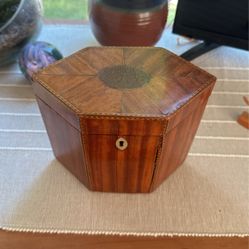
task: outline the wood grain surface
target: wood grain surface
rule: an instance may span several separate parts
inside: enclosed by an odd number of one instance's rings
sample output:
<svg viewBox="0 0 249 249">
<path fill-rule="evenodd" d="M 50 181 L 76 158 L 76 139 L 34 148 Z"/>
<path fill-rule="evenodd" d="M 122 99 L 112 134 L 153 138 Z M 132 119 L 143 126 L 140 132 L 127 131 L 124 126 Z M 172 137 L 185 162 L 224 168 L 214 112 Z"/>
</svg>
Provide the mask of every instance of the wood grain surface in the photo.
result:
<svg viewBox="0 0 249 249">
<path fill-rule="evenodd" d="M 88 135 L 86 144 L 88 145 L 87 149 L 90 160 L 91 169 L 91 173 L 93 181 L 93 190 L 107 192 L 124 192 L 135 193 L 139 192 L 144 193 L 149 192 L 154 170 L 154 166 L 159 138 L 156 136 L 121 136 L 127 141 L 128 145 L 127 149 L 123 150 L 117 149 L 115 145 L 116 141 L 119 137 L 110 135 Z"/>
<path fill-rule="evenodd" d="M 56 112 L 49 106 L 37 97 L 38 106 L 39 106 L 46 128 L 54 154 L 58 161 L 60 162 L 87 187 L 91 188 L 89 181 L 88 172 L 86 164 L 85 156 L 83 152 L 84 151 L 82 142 L 80 132 L 68 122 L 67 122 Z"/>
<path fill-rule="evenodd" d="M 193 141 L 205 108 L 208 98 L 212 91 L 214 85 L 211 85 L 191 103 L 184 108 L 184 109 L 179 111 L 179 113 L 169 120 L 167 130 L 169 131 L 164 134 L 162 147 L 160 151 L 160 157 L 157 161 L 153 182 L 151 188 L 154 189 L 158 186 L 171 174 L 183 163 L 188 153 Z M 192 105 L 198 106 L 195 109 Z"/>
<path fill-rule="evenodd" d="M 158 116 L 170 115 L 180 107 L 186 103 L 208 85 L 215 81 L 215 77 L 168 51 L 161 48 L 145 47 L 147 48 L 97 47 L 93 47 L 84 49 L 61 61 L 44 69 L 34 76 L 34 80 L 38 82 L 50 92 L 59 98 L 64 104 L 80 114 L 99 114 L 111 115 L 115 114 L 126 115 L 136 115 Z M 136 71 L 140 70 L 150 78 L 149 82 L 141 87 L 131 89 L 122 87 L 120 82 L 129 82 L 130 84 L 139 81 L 138 76 L 135 72 L 132 78 L 127 70 L 118 68 L 115 75 L 115 69 L 117 65 L 122 66 L 128 66 Z M 108 76 L 116 83 L 116 87 L 111 87 L 101 80 L 102 71 L 108 69 L 112 69 L 113 75 Z"/>
<path fill-rule="evenodd" d="M 57 159 L 91 190 L 105 192 L 146 193 L 152 191 L 178 167 L 182 164 L 189 150 L 210 94 L 214 85 L 215 77 L 166 50 L 160 48 L 95 47 L 82 50 L 52 65 L 35 75 L 33 85 L 54 152 Z M 124 140 L 127 146 L 124 150 L 117 146 L 118 139 Z"/>
<path fill-rule="evenodd" d="M 123 236 L 83 235 L 46 234 L 32 233 L 27 233 L 7 232 L 0 229 L 0 249 L 70 249 L 80 249 L 84 248 L 89 249 L 164 249 L 168 248 L 173 249 L 248 249 L 249 243 L 248 237 L 243 238 L 235 237 L 161 237 L 156 238 L 152 237 L 143 237 Z"/>
<path fill-rule="evenodd" d="M 67 121 L 67 122 L 78 130 L 80 130 L 80 123 L 79 118 L 74 111 L 65 104 L 64 103 L 60 101 L 60 99 L 45 88 L 43 86 L 36 82 L 33 82 L 32 86 L 35 94 L 37 96 L 45 103 L 49 106 L 57 113 L 63 118 L 63 120 Z"/>
</svg>

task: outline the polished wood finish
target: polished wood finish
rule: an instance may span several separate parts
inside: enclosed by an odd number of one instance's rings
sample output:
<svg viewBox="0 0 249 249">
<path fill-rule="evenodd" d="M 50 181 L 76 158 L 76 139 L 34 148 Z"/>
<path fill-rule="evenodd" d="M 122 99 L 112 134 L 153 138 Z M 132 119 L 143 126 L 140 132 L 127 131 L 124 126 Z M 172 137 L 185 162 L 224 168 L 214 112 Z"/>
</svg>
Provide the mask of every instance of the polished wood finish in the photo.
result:
<svg viewBox="0 0 249 249">
<path fill-rule="evenodd" d="M 156 119 L 144 119 L 133 117 L 126 118 L 120 117 L 102 116 L 104 117 L 84 117 L 84 119 L 81 119 L 81 124 L 85 129 L 85 133 L 90 134 L 120 135 L 121 136 L 129 135 L 142 136 L 148 136 L 146 135 L 155 136 L 161 136 L 164 131 L 164 120 Z"/>
<path fill-rule="evenodd" d="M 235 237 L 176 237 L 178 236 L 170 237 L 144 237 L 124 236 L 82 235 L 58 234 L 53 234 L 45 233 L 41 234 L 37 233 L 29 233 L 7 232 L 0 229 L 0 247 L 4 249 L 57 249 L 80 249 L 84 248 L 89 249 L 164 249 L 168 248 L 173 249 L 248 249 L 249 243 L 248 237 L 243 238 Z"/>
<path fill-rule="evenodd" d="M 132 115 L 136 116 L 161 117 L 166 117 L 174 112 L 200 92 L 208 85 L 214 82 L 215 78 L 192 64 L 161 48 L 145 48 L 96 47 L 84 49 L 65 59 L 43 70 L 34 77 L 35 80 L 57 98 L 76 113 L 83 115 L 123 115 L 127 116 Z M 129 88 L 118 87 L 120 82 L 126 79 L 130 81 L 137 80 L 137 73 L 131 78 L 127 71 L 118 69 L 119 77 L 114 76 L 117 82 L 117 88 L 110 87 L 103 82 L 100 78 L 101 72 L 107 68 L 115 68 L 117 65 L 127 65 L 135 69 L 141 70 L 150 77 L 150 81 L 143 86 L 131 89 Z"/>
<path fill-rule="evenodd" d="M 154 170 L 154 164 L 157 151 L 157 147 L 159 143 L 159 138 L 156 136 L 121 136 L 127 141 L 128 145 L 127 149 L 123 150 L 118 150 L 115 146 L 116 141 L 120 136 L 104 135 L 88 135 L 86 139 L 87 149 L 90 160 L 93 190 L 107 192 L 124 192 L 135 193 L 139 192 L 144 193 L 149 192 Z"/>
<path fill-rule="evenodd" d="M 92 188 L 89 184 L 88 176 L 82 144 L 80 134 L 78 130 L 67 122 L 56 112 L 52 108 L 46 104 L 37 96 L 37 101 L 45 124 L 54 154 L 58 161 L 59 161 L 88 188 Z"/>
<path fill-rule="evenodd" d="M 171 130 L 165 133 L 163 140 L 164 142 L 160 152 L 160 158 L 157 163 L 155 171 L 155 175 L 153 181 L 152 189 L 154 189 L 158 186 L 171 174 L 182 164 L 187 156 L 189 150 L 197 130 L 204 110 L 209 96 L 212 90 L 212 86 L 206 89 L 206 91 L 199 95 L 199 96 L 195 101 L 198 107 L 193 111 L 188 114 L 188 109 L 193 109 L 187 106 L 185 110 L 181 110 L 176 117 L 171 119 L 168 123 L 168 127 L 167 128 Z M 183 120 L 176 125 L 175 126 L 176 119 L 180 119 L 182 116 Z"/>
<path fill-rule="evenodd" d="M 79 130 L 80 130 L 80 122 L 79 118 L 74 111 L 70 109 L 67 105 L 62 103 L 58 98 L 49 91 L 48 91 L 42 86 L 41 85 L 34 82 L 33 85 L 33 89 L 36 94 L 36 96 L 39 96 L 39 100 L 40 99 L 48 105 L 52 107 L 55 112 L 59 114 L 62 118 L 68 122 L 74 127 Z"/>
<path fill-rule="evenodd" d="M 103 45 L 110 46 L 152 46 L 159 40 L 164 29 L 166 23 L 168 11 L 168 5 L 166 1 L 158 6 L 151 8 L 139 9 L 121 8 L 113 7 L 112 4 L 107 3 L 103 3 L 103 1 L 93 0 L 89 0 L 89 15 L 90 23 L 93 33 L 98 41 Z"/>
<path fill-rule="evenodd" d="M 194 137 L 207 101 L 215 82 L 215 77 L 173 54 L 161 48 L 151 48 L 105 47 L 103 48 L 90 48 L 84 49 L 67 58 L 52 65 L 35 75 L 33 85 L 55 155 L 70 171 L 90 189 L 95 191 L 112 192 L 144 193 L 152 191 L 178 167 L 184 161 Z M 127 144 L 125 150 L 116 145 L 119 138 Z"/>
</svg>

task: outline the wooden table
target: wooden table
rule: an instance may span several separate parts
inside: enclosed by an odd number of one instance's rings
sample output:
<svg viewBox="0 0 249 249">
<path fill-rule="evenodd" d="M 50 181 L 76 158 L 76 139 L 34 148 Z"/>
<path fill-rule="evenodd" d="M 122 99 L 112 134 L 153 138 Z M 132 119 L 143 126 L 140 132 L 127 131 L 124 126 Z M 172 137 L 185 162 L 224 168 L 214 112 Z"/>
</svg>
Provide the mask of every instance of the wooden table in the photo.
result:
<svg viewBox="0 0 249 249">
<path fill-rule="evenodd" d="M 78 249 L 82 248 L 91 249 L 164 249 L 168 248 L 173 249 L 247 249 L 249 244 L 249 238 L 227 237 L 157 237 L 159 238 L 149 237 L 105 236 L 75 235 L 51 234 L 23 233 L 0 231 L 0 248 L 7 249 L 53 249 L 57 248 L 62 249 Z"/>
</svg>

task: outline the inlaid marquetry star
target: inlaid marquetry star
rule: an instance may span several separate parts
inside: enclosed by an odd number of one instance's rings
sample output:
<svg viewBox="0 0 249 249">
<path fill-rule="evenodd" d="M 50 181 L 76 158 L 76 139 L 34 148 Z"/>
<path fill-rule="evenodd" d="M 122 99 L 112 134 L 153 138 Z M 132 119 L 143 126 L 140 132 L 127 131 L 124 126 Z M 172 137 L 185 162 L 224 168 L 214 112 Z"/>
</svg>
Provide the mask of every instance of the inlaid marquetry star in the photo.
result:
<svg viewBox="0 0 249 249">
<path fill-rule="evenodd" d="M 107 47 L 104 49 L 100 47 L 90 47 L 82 50 L 56 63 L 41 71 L 35 76 L 42 85 L 57 96 L 63 102 L 70 105 L 76 111 L 81 114 L 88 114 L 95 113 L 104 114 L 143 115 L 160 116 L 172 114 L 183 105 L 204 88 L 207 83 L 213 80 L 211 76 L 210 80 L 201 70 L 164 49 L 159 48 L 115 47 Z"/>
</svg>

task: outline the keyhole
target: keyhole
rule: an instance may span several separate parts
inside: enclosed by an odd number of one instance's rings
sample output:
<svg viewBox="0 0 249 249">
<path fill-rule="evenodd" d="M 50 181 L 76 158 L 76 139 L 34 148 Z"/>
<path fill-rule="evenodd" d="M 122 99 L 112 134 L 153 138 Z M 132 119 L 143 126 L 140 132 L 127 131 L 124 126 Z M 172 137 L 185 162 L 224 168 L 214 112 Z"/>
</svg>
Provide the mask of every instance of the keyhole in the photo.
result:
<svg viewBox="0 0 249 249">
<path fill-rule="evenodd" d="M 127 143 L 126 139 L 122 138 L 118 138 L 116 142 L 116 147 L 120 150 L 124 150 L 128 147 L 128 143 Z"/>
</svg>

